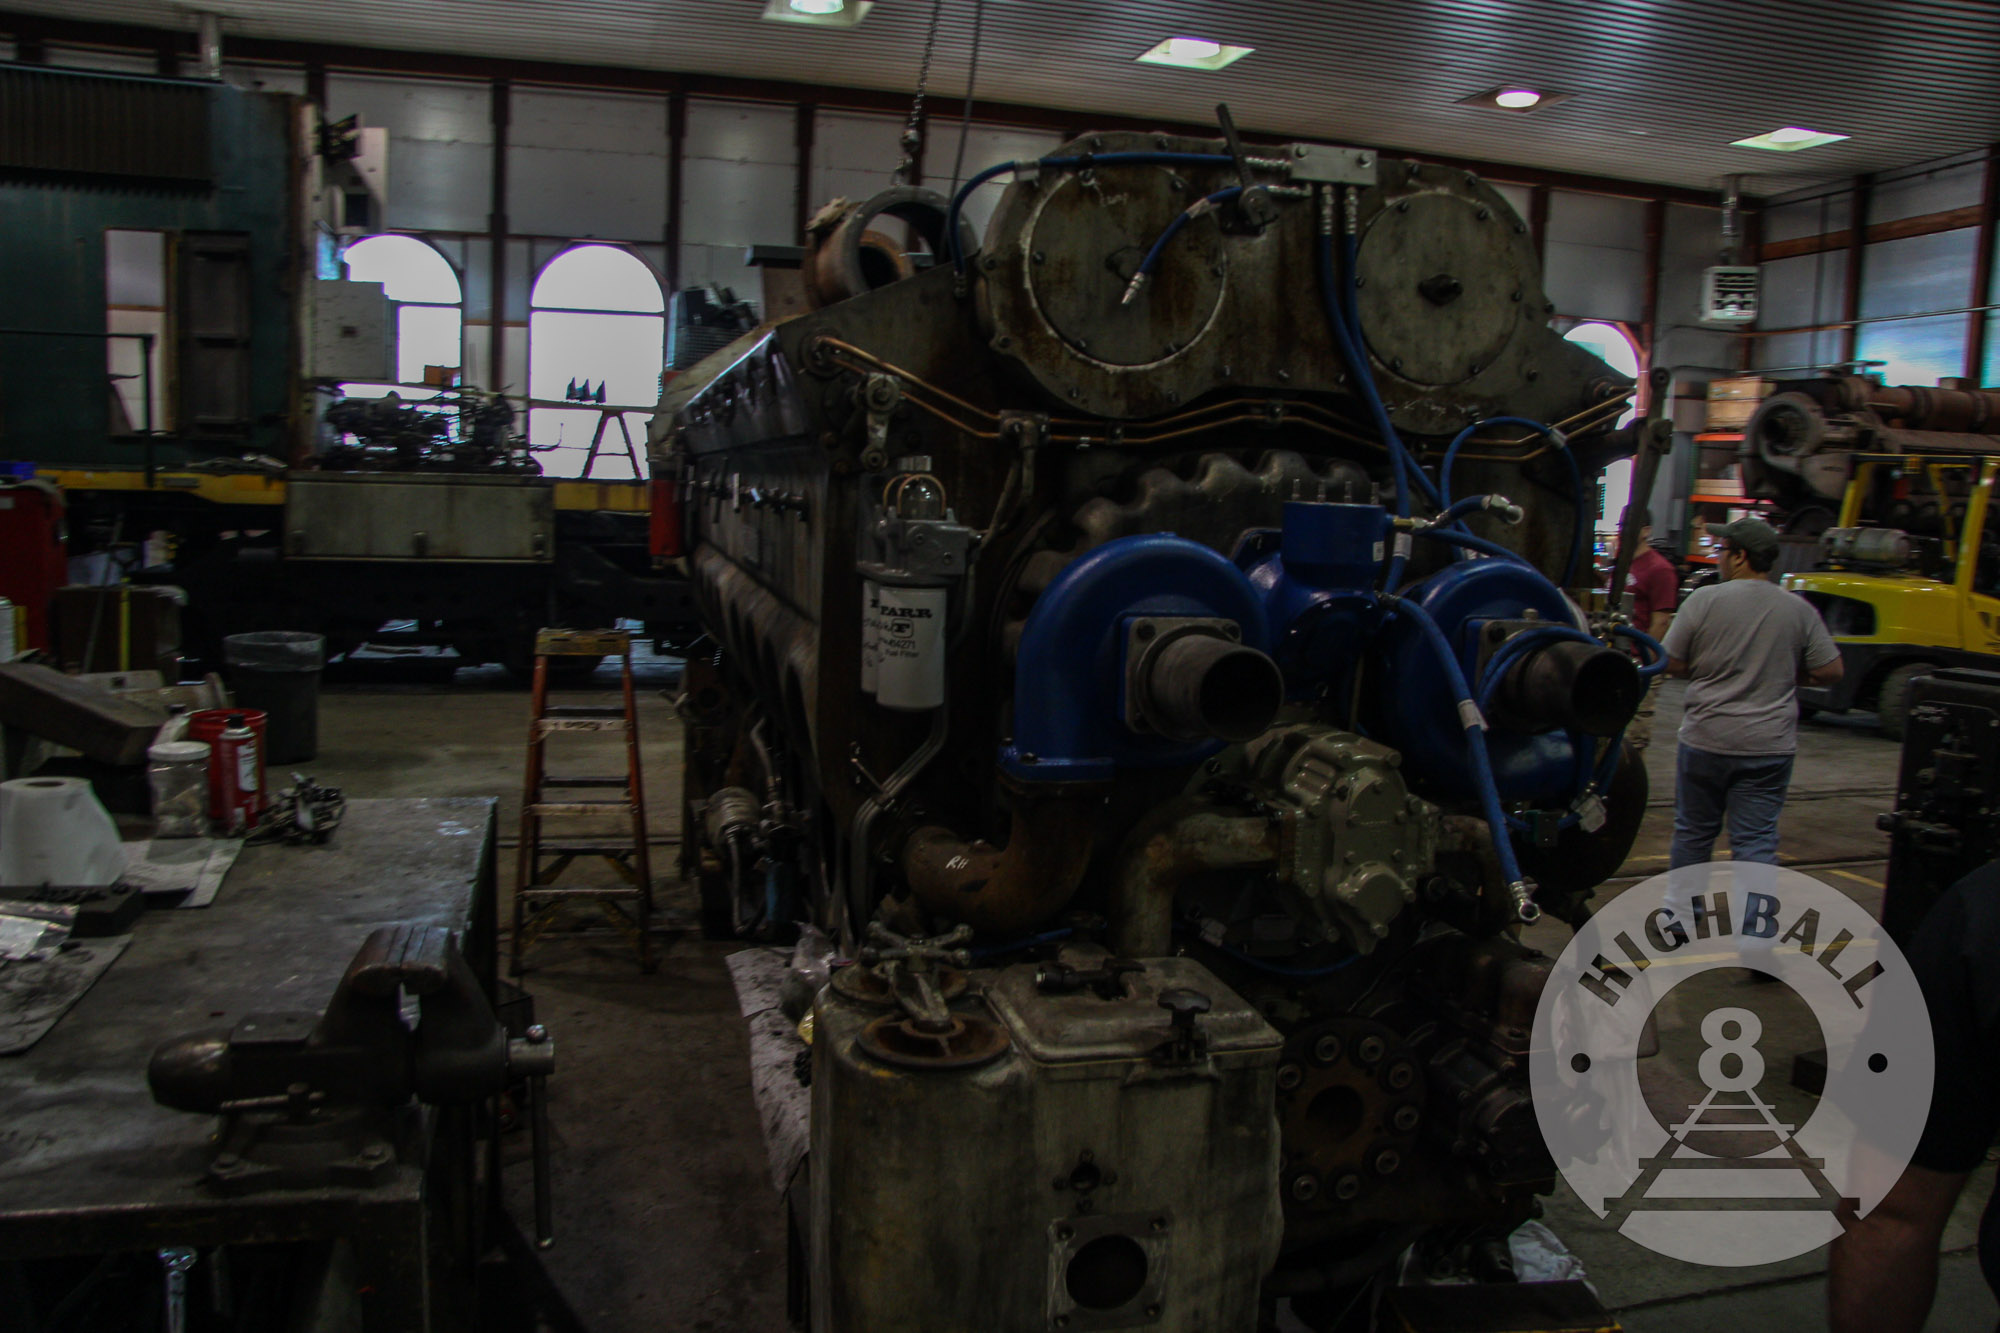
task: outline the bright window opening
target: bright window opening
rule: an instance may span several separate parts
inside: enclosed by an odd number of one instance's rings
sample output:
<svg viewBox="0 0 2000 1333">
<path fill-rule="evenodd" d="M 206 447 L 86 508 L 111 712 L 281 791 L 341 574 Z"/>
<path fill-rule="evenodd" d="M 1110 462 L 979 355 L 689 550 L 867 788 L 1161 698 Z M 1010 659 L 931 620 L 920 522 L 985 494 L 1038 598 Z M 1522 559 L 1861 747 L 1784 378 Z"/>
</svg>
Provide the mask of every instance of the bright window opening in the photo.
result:
<svg viewBox="0 0 2000 1333">
<path fill-rule="evenodd" d="M 1591 352 L 1620 374 L 1637 381 L 1640 375 L 1638 348 L 1627 333 L 1615 324 L 1595 321 L 1579 324 L 1564 335 L 1565 339 Z M 1614 462 L 1605 468 L 1602 478 L 1602 501 L 1594 529 L 1601 534 L 1615 533 L 1630 497 L 1633 463 L 1630 459 Z M 1637 417 L 1636 406 L 1624 414 L 1616 423 L 1621 427 Z"/>
<path fill-rule="evenodd" d="M 110 434 L 118 436 L 171 429 L 168 413 L 170 400 L 164 375 L 167 316 L 167 273 L 165 235 L 158 231 L 111 229 L 105 231 L 106 330 L 114 336 L 107 339 L 107 370 L 112 388 Z"/>
<path fill-rule="evenodd" d="M 397 304 L 396 384 L 345 384 L 342 390 L 352 396 L 379 397 L 394 389 L 407 398 L 425 396 L 411 388 L 443 386 L 455 381 L 463 360 L 461 288 L 458 275 L 440 251 L 416 237 L 387 234 L 365 238 L 346 247 L 342 255 L 347 280 L 383 283 L 386 295 Z"/>
<path fill-rule="evenodd" d="M 636 477 L 634 457 L 642 461 L 646 427 L 661 394 L 665 333 L 663 290 L 651 269 L 631 252 L 609 245 L 582 245 L 560 254 L 543 269 L 532 288 L 529 335 L 529 437 L 548 476 L 588 476 L 610 480 Z M 590 406 L 564 406 L 583 394 Z M 598 457 L 589 458 L 595 442 Z"/>
</svg>

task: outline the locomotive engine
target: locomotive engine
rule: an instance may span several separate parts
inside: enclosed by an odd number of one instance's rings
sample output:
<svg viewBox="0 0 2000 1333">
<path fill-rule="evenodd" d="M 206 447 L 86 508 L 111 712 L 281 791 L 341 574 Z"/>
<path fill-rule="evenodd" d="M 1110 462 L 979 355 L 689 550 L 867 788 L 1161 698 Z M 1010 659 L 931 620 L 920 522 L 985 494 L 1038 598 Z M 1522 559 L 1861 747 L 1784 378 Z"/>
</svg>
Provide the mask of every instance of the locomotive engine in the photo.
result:
<svg viewBox="0 0 2000 1333">
<path fill-rule="evenodd" d="M 671 382 L 650 439 L 710 637 L 687 663 L 686 861 L 713 929 L 757 936 L 812 919 L 852 958 L 815 1002 L 809 1211 L 813 1328 L 1246 1329 L 1281 1295 L 1310 1313 L 1418 1242 L 1446 1251 L 1505 1236 L 1553 1183 L 1527 1091 L 1527 1036 L 1548 963 L 1516 937 L 1543 912 L 1575 921 L 1630 847 L 1647 795 L 1620 737 L 1661 657 L 1609 607 L 1586 613 L 1597 474 L 1664 430 L 1658 419 L 1617 430 L 1634 385 L 1554 332 L 1526 228 L 1496 190 L 1463 171 L 1311 144 L 1249 151 L 1224 140 L 1105 132 L 980 174 L 953 200 L 905 187 L 816 221 L 812 312 L 761 328 Z M 960 217 L 964 198 L 1011 176 L 982 239 Z"/>
</svg>

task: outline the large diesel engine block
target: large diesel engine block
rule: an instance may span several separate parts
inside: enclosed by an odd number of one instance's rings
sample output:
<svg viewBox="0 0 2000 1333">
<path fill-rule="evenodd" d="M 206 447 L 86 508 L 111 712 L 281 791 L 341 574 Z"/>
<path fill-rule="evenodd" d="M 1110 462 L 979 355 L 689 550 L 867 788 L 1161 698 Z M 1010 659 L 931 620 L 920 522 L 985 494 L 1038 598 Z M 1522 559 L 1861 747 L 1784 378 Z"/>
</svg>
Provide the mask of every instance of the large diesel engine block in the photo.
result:
<svg viewBox="0 0 2000 1333">
<path fill-rule="evenodd" d="M 1464 171 L 1307 144 L 1245 152 L 1228 141 L 1106 133 L 982 173 L 953 201 L 904 188 L 817 221 L 813 312 L 761 328 L 671 382 L 652 430 L 652 459 L 710 634 L 687 665 L 689 866 L 713 929 L 763 936 L 815 919 L 856 959 L 818 999 L 812 1163 L 815 1328 L 1249 1328 L 1260 1296 L 1292 1295 L 1303 1310 L 1426 1236 L 1462 1242 L 1517 1226 L 1554 1176 L 1528 1104 L 1525 1044 L 1547 963 L 1515 937 L 1544 910 L 1573 920 L 1627 851 L 1646 801 L 1643 770 L 1620 751 L 1658 649 L 1587 595 L 1599 471 L 1666 423 L 1616 429 L 1635 386 L 1554 331 L 1525 226 L 1495 190 Z M 1011 174 L 983 241 L 959 217 L 963 198 Z"/>
</svg>

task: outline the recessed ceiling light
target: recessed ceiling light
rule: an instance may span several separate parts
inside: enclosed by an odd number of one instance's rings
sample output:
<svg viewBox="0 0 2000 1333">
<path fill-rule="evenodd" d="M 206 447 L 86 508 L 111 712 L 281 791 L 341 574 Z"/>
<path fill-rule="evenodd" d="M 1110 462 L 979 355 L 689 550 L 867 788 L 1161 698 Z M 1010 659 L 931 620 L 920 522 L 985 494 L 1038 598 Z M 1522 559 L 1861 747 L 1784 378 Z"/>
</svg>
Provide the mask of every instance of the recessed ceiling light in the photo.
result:
<svg viewBox="0 0 2000 1333">
<path fill-rule="evenodd" d="M 831 28 L 851 28 L 857 25 L 873 7 L 872 0 L 766 0 L 762 18 L 768 21 L 783 22 Z"/>
<path fill-rule="evenodd" d="M 1821 132 L 1794 126 L 1782 128 L 1760 135 L 1734 141 L 1731 146 L 1753 148 L 1771 151 L 1792 152 L 1845 140 L 1851 137 L 1843 134 Z"/>
<path fill-rule="evenodd" d="M 1485 108 L 1521 112 L 1534 111 L 1568 99 L 1572 94 L 1533 89 L 1517 84 L 1498 87 L 1458 99 L 1460 104 Z"/>
<path fill-rule="evenodd" d="M 1177 36 L 1164 40 L 1135 58 L 1138 62 L 1202 70 L 1219 70 L 1250 54 L 1254 48 L 1228 45 L 1205 39 Z"/>
</svg>

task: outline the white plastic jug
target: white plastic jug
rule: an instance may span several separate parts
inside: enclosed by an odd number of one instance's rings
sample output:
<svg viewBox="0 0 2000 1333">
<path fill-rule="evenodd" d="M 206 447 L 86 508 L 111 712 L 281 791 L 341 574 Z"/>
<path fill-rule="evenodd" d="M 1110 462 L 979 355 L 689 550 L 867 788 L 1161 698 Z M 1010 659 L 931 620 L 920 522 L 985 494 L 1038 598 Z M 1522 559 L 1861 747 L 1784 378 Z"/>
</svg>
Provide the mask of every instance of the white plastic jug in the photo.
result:
<svg viewBox="0 0 2000 1333">
<path fill-rule="evenodd" d="M 114 822 L 94 794 L 87 779 L 76 777 L 29 777 L 0 782 L 0 887 L 62 886 L 67 887 L 109 887 L 124 873 L 127 858 Z"/>
</svg>

